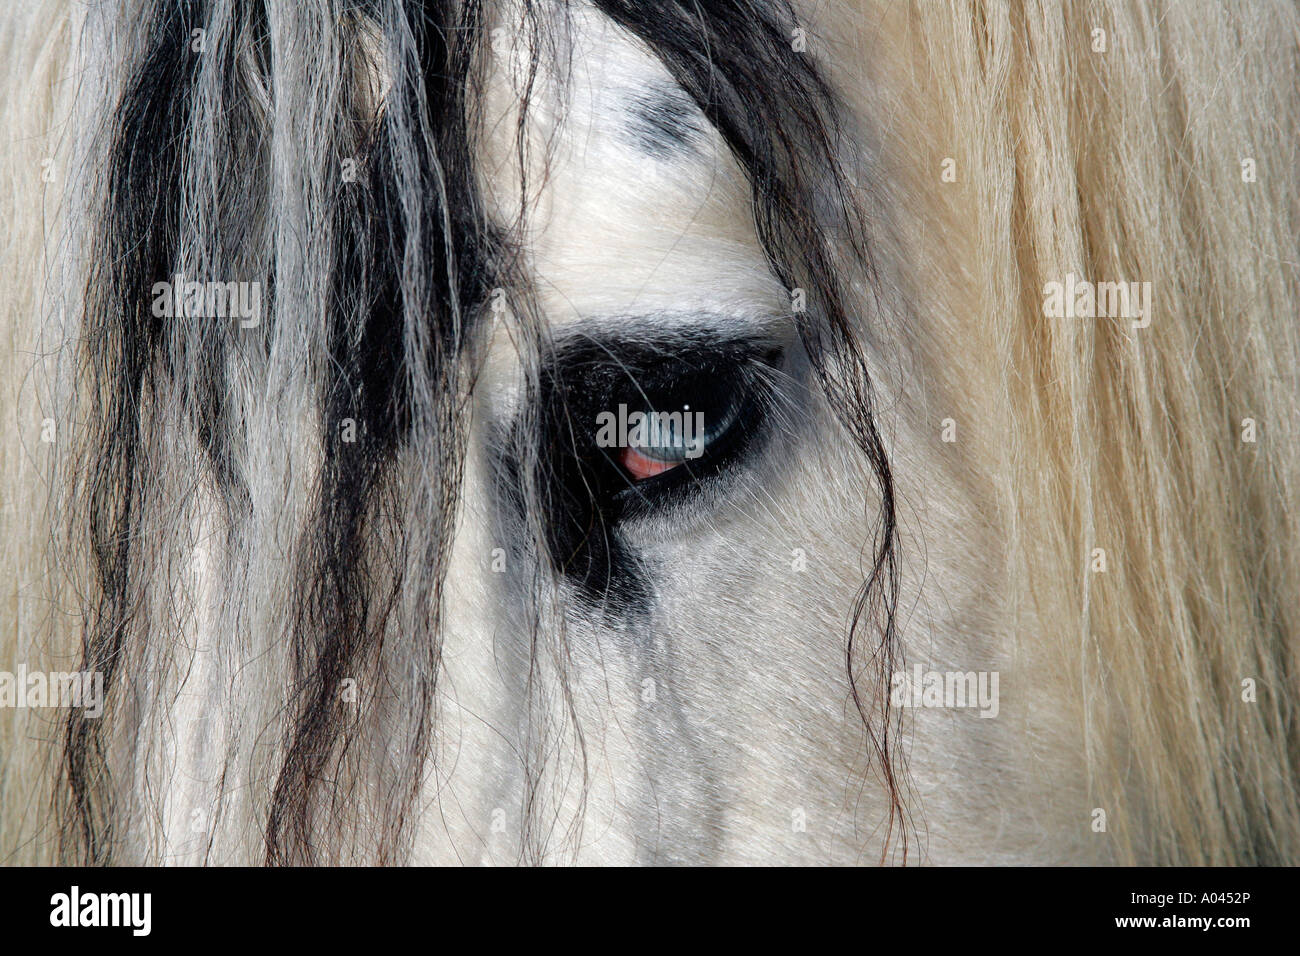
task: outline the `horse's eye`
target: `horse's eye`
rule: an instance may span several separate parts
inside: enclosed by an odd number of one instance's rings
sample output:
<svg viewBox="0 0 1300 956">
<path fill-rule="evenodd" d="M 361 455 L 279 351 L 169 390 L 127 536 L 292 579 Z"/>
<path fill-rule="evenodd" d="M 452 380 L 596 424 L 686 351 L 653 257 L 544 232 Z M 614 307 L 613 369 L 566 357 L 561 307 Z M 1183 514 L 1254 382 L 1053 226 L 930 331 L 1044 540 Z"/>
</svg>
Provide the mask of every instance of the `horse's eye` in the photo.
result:
<svg viewBox="0 0 1300 956">
<path fill-rule="evenodd" d="M 683 502 L 703 487 L 715 488 L 755 446 L 754 439 L 762 435 L 771 399 L 770 374 L 772 358 L 744 350 L 728 353 L 708 349 L 700 349 L 645 364 L 616 385 L 608 411 L 599 416 L 606 426 L 595 441 L 596 460 L 591 462 L 598 507 L 611 521 L 647 516 L 663 505 Z"/>
<path fill-rule="evenodd" d="M 708 409 L 684 403 L 680 409 L 669 410 L 645 408 L 636 417 L 636 427 L 629 432 L 628 441 L 618 458 L 619 464 L 634 481 L 642 481 L 703 458 L 724 441 L 737 419 L 741 404 L 730 395 L 727 400 Z"/>
<path fill-rule="evenodd" d="M 533 484 L 545 506 L 545 525 L 553 563 L 601 603 L 631 580 L 631 563 L 620 529 L 625 522 L 654 520 L 718 500 L 727 484 L 763 440 L 774 399 L 774 372 L 783 352 L 763 335 L 722 337 L 704 329 L 649 333 L 620 323 L 607 331 L 590 327 L 559 342 L 542 357 L 537 396 L 540 428 L 534 436 L 522 418 L 508 447 L 517 450 L 537 441 Z M 521 457 L 505 456 L 504 487 L 517 487 L 524 476 Z"/>
</svg>

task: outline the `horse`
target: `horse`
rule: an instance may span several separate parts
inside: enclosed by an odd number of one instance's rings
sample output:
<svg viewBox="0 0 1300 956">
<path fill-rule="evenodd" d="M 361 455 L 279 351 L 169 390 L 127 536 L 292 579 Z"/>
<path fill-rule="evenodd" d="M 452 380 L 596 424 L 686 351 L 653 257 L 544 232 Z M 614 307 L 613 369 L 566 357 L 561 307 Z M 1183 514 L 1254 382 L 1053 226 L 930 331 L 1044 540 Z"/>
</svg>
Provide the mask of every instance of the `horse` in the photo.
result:
<svg viewBox="0 0 1300 956">
<path fill-rule="evenodd" d="M 4 600 L 0 860 L 101 864 L 1278 864 L 1300 853 L 1298 390 L 1300 280 L 1296 189 L 1300 12 L 1288 4 L 1029 0 L 1019 4 L 803 0 L 62 0 L 4 12 L 3 124 L 10 188 L 4 196 Z"/>
</svg>

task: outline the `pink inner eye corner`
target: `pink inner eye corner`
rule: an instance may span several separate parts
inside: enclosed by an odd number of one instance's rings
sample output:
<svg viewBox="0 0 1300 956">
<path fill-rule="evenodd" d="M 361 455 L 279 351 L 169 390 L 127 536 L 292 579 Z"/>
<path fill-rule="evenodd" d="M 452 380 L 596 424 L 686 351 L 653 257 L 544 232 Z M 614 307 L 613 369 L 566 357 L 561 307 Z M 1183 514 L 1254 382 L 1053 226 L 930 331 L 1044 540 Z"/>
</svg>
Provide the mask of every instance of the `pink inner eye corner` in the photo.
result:
<svg viewBox="0 0 1300 956">
<path fill-rule="evenodd" d="M 633 447 L 625 447 L 621 452 L 618 463 L 637 481 L 643 480 L 670 470 L 679 466 L 682 462 L 668 462 L 660 461 L 649 458 Z"/>
</svg>

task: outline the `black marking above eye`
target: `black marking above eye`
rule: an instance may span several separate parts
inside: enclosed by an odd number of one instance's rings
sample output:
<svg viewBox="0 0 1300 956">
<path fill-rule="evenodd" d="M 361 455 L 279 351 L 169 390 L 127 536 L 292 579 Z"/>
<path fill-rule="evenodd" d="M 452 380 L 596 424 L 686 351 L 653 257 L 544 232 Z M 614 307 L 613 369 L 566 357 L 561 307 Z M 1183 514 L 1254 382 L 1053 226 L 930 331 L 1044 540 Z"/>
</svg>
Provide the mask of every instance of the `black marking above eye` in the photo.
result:
<svg viewBox="0 0 1300 956">
<path fill-rule="evenodd" d="M 596 606 L 628 609 L 646 604 L 650 594 L 636 554 L 626 543 L 619 527 L 629 520 L 681 517 L 684 509 L 707 506 L 699 499 L 706 491 L 718 493 L 763 439 L 772 397 L 772 368 L 781 360 L 781 348 L 758 336 L 723 336 L 710 330 L 659 330 L 635 334 L 570 334 L 543 356 L 538 386 L 536 470 L 530 479 L 541 503 L 547 544 L 553 564 Z M 626 419 L 633 412 L 685 412 L 692 415 L 691 453 L 671 462 L 671 468 L 640 480 L 621 463 L 630 430 L 614 428 L 620 439 L 610 444 L 608 422 Z M 528 439 L 518 421 L 508 432 L 504 450 L 509 481 L 529 480 L 520 462 Z M 651 448 L 646 453 L 657 458 L 671 457 L 663 448 Z M 650 431 L 651 441 L 663 442 L 665 431 Z"/>
<path fill-rule="evenodd" d="M 663 157 L 694 150 L 697 141 L 704 131 L 703 118 L 693 101 L 680 89 L 663 84 L 655 84 L 635 92 L 629 99 L 627 128 L 634 144 L 645 152 L 657 157 Z"/>
</svg>

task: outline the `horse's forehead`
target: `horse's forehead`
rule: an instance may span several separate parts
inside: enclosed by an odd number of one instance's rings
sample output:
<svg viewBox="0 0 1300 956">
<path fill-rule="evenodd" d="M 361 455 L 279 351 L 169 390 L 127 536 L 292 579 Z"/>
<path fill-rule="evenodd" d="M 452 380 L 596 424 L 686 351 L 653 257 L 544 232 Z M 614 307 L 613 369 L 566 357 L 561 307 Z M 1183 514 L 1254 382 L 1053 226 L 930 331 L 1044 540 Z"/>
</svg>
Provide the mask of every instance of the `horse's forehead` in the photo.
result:
<svg viewBox="0 0 1300 956">
<path fill-rule="evenodd" d="M 526 227 L 521 234 L 534 292 L 551 328 L 561 328 L 592 318 L 699 324 L 698 316 L 750 317 L 779 309 L 785 291 L 771 275 L 754 227 L 748 182 L 716 130 L 656 57 L 599 13 L 580 11 L 562 32 L 561 49 L 541 62 L 541 75 L 533 78 L 523 119 L 528 149 Z M 496 42 L 485 101 L 488 131 L 482 154 L 489 205 L 503 222 L 516 222 L 521 204 L 517 132 L 529 53 L 525 43 Z"/>
</svg>

